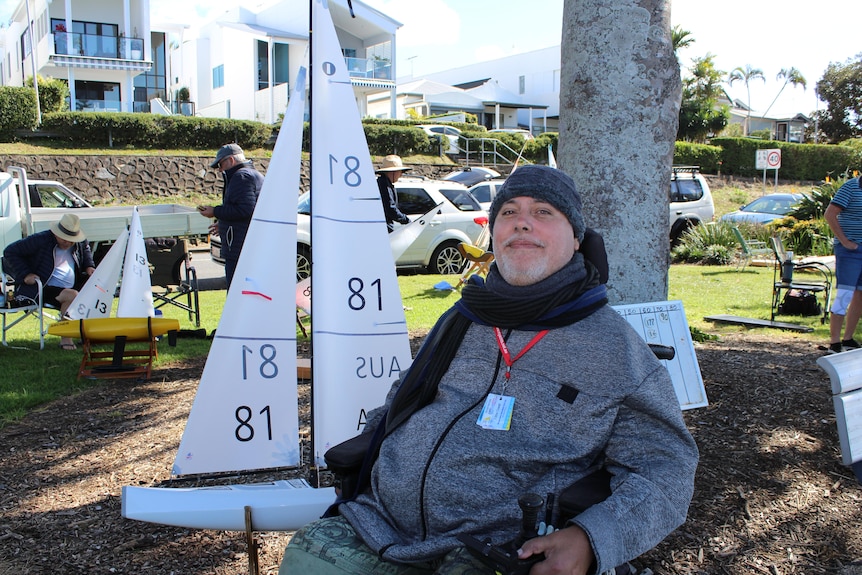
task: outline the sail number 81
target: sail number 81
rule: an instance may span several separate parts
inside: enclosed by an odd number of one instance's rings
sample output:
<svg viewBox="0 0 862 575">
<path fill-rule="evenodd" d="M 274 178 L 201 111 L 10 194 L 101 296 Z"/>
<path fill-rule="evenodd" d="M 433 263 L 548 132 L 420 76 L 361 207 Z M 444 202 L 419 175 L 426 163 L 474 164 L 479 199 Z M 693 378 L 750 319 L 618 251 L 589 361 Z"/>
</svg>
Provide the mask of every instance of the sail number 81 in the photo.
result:
<svg viewBox="0 0 862 575">
<path fill-rule="evenodd" d="M 261 377 L 265 379 L 271 379 L 277 377 L 278 373 L 278 368 L 275 362 L 276 352 L 276 348 L 271 344 L 265 344 L 260 346 L 259 353 L 261 360 L 258 370 Z M 248 357 L 254 355 L 254 350 L 243 344 L 242 349 L 242 380 L 248 379 Z"/>
<path fill-rule="evenodd" d="M 348 288 L 351 294 L 348 298 L 348 305 L 352 310 L 357 311 L 364 309 L 367 303 L 366 299 L 366 295 L 362 295 L 365 285 L 361 278 L 353 277 L 348 280 Z M 377 311 L 382 311 L 382 299 L 381 280 L 377 279 L 370 283 L 372 288 L 376 288 Z M 375 297 L 373 293 L 368 297 Z"/>
</svg>

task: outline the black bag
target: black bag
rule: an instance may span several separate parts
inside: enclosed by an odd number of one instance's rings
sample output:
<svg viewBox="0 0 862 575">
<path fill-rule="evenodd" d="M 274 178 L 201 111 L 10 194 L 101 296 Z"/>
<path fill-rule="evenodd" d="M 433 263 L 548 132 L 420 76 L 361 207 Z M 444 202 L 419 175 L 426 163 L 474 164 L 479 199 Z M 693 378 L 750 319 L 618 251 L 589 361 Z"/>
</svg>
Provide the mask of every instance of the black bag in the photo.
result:
<svg viewBox="0 0 862 575">
<path fill-rule="evenodd" d="M 822 314 L 822 308 L 817 299 L 816 294 L 808 290 L 800 289 L 790 289 L 786 293 L 781 304 L 778 306 L 778 313 L 782 315 L 815 316 Z"/>
</svg>

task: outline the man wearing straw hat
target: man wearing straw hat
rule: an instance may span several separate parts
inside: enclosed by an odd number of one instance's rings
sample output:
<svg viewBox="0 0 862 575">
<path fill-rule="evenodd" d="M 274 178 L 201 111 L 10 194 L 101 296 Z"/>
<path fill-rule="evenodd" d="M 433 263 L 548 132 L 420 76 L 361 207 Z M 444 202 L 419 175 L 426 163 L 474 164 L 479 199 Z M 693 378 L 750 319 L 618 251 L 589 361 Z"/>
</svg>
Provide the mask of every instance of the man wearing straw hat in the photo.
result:
<svg viewBox="0 0 862 575">
<path fill-rule="evenodd" d="M 63 215 L 59 221 L 51 225 L 49 230 L 34 234 L 8 245 L 4 251 L 4 263 L 16 281 L 16 301 L 30 302 L 38 297 L 37 279 L 43 283 L 43 304 L 58 308 L 63 315 L 88 277 L 94 273 L 95 266 L 89 243 L 81 229 L 79 217 L 71 213 Z M 60 348 L 73 351 L 76 347 L 71 338 L 61 338 Z"/>
<path fill-rule="evenodd" d="M 394 185 L 403 173 L 410 169 L 403 166 L 402 159 L 397 155 L 392 154 L 385 157 L 380 168 L 376 172 L 378 175 L 377 183 L 383 204 L 385 217 L 388 230 L 391 233 L 394 229 L 394 221 L 403 224 L 407 224 L 410 222 L 409 217 L 400 211 L 398 205 L 397 193 Z"/>
</svg>

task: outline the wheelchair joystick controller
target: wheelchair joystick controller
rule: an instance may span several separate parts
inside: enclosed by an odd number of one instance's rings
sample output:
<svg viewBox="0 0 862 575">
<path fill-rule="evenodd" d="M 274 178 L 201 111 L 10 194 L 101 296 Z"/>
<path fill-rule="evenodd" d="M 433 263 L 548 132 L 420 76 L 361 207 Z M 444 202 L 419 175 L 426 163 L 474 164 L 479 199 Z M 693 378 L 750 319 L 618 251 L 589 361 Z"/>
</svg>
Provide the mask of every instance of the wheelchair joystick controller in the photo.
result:
<svg viewBox="0 0 862 575">
<path fill-rule="evenodd" d="M 526 559 L 518 559 L 517 550 L 528 540 L 538 535 L 537 524 L 539 514 L 544 505 L 544 500 L 540 495 L 533 493 L 528 493 L 521 496 L 518 501 L 522 514 L 521 528 L 519 534 L 510 542 L 497 546 L 493 545 L 489 540 L 481 541 L 468 534 L 462 534 L 457 537 L 474 556 L 493 569 L 500 575 L 528 575 L 533 564 L 544 560 L 544 554 L 534 555 Z"/>
<path fill-rule="evenodd" d="M 522 519 L 521 530 L 518 537 L 512 544 L 516 550 L 526 541 L 537 536 L 537 525 L 539 513 L 544 505 L 544 501 L 542 497 L 534 493 L 528 493 L 519 497 L 518 503 L 522 513 Z"/>
</svg>

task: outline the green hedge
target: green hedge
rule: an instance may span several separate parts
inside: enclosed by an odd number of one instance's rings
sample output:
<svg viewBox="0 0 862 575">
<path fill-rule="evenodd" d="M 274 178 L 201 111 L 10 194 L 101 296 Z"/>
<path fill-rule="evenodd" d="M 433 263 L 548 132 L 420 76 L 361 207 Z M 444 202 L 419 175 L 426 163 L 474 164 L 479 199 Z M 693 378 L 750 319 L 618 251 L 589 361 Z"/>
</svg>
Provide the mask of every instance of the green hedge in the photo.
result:
<svg viewBox="0 0 862 575">
<path fill-rule="evenodd" d="M 42 129 L 52 134 L 59 139 L 65 139 L 86 146 L 155 149 L 208 149 L 217 148 L 228 142 L 236 142 L 242 147 L 251 149 L 263 147 L 269 140 L 272 132 L 271 126 L 259 122 L 214 118 L 171 116 L 141 113 L 120 113 L 64 112 L 49 114 L 43 117 Z"/>
<path fill-rule="evenodd" d="M 721 165 L 722 153 L 722 148 L 717 146 L 691 143 L 692 142 L 676 141 L 673 162 L 676 165 L 700 166 L 702 173 L 714 174 L 718 173 Z"/>
<path fill-rule="evenodd" d="M 38 123 L 38 116 L 35 92 L 32 88 L 18 87 L 0 87 L 0 142 L 10 142 L 16 139 L 15 132 L 19 130 L 32 130 L 36 128 Z"/>
<path fill-rule="evenodd" d="M 828 175 L 836 176 L 848 170 L 857 170 L 862 168 L 862 153 L 850 145 L 840 145 L 799 144 L 776 141 L 755 140 L 747 138 L 714 138 L 711 143 L 722 148 L 721 161 L 721 173 L 726 175 L 747 176 L 760 176 L 763 172 L 755 167 L 757 150 L 766 149 L 780 149 L 782 158 L 778 176 L 783 179 L 810 181 L 821 181 Z M 769 171 L 768 175 L 773 176 L 773 172 Z"/>
</svg>

